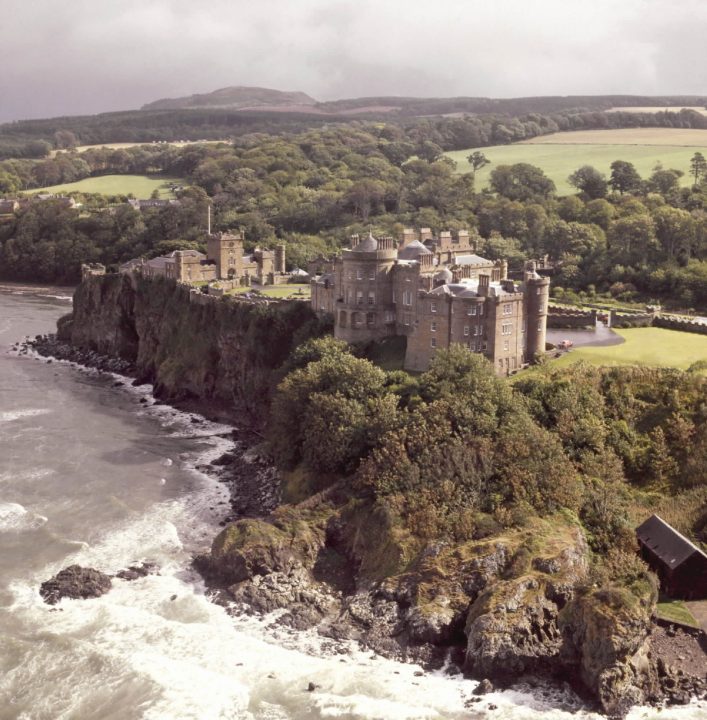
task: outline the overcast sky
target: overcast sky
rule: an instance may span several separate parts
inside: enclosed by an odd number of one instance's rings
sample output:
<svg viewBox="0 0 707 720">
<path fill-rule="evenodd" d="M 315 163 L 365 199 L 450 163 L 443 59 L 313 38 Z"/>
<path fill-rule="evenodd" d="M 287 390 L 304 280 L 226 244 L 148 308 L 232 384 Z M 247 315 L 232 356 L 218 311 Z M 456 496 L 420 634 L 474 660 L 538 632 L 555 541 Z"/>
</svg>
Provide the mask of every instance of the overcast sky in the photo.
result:
<svg viewBox="0 0 707 720">
<path fill-rule="evenodd" d="M 255 85 L 284 90 L 301 90 L 320 100 L 376 95 L 452 96 L 457 95 L 504 97 L 559 94 L 707 94 L 707 1 L 693 0 L 207 0 L 0 0 L 0 120 L 131 109 L 156 99 L 205 92 L 231 85 Z"/>
</svg>

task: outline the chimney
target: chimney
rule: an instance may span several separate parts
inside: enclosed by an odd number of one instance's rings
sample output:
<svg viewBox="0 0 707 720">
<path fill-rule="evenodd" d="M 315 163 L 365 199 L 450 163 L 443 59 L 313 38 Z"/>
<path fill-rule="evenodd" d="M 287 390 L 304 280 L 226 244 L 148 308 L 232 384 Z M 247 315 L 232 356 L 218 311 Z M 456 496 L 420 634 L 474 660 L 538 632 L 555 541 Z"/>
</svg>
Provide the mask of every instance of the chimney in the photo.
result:
<svg viewBox="0 0 707 720">
<path fill-rule="evenodd" d="M 350 248 L 352 249 L 356 247 L 359 244 L 360 240 L 360 236 L 357 234 L 353 234 L 350 238 Z"/>
<path fill-rule="evenodd" d="M 490 282 L 490 278 L 488 274 L 479 274 L 478 279 L 478 291 L 479 295 L 486 296 L 488 295 L 489 286 Z"/>
<path fill-rule="evenodd" d="M 394 248 L 394 239 L 390 236 L 383 236 L 378 238 L 378 250 L 389 250 Z"/>
<path fill-rule="evenodd" d="M 460 267 L 456 267 L 452 269 L 452 279 L 453 283 L 459 283 L 462 277 L 462 270 Z"/>
<path fill-rule="evenodd" d="M 499 282 L 501 279 L 501 269 L 499 264 L 496 264 L 492 269 L 492 281 L 495 282 Z"/>
<path fill-rule="evenodd" d="M 433 262 L 434 254 L 425 254 L 418 257 L 421 267 L 425 267 L 429 268 L 433 267 Z"/>
<path fill-rule="evenodd" d="M 452 241 L 452 237 L 451 232 L 447 230 L 448 231 L 441 231 L 439 237 L 440 244 L 440 248 L 445 249 L 451 247 Z"/>
<path fill-rule="evenodd" d="M 404 248 L 416 239 L 417 235 L 416 231 L 413 229 L 407 228 L 402 231 L 400 241 L 400 249 Z"/>
<path fill-rule="evenodd" d="M 420 241 L 423 243 L 428 240 L 432 239 L 433 235 L 431 229 L 429 228 L 421 228 L 420 233 Z"/>
<path fill-rule="evenodd" d="M 469 231 L 464 229 L 463 229 L 458 231 L 457 236 L 457 241 L 460 246 L 467 247 L 469 246 L 470 238 Z"/>
</svg>

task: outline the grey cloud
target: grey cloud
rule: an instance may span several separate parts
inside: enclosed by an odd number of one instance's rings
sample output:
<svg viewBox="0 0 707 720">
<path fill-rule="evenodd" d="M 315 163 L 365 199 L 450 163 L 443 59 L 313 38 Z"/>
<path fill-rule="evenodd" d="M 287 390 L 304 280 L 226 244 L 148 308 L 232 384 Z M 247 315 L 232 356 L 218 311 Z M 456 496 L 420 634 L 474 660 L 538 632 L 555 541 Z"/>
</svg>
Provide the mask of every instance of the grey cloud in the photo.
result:
<svg viewBox="0 0 707 720">
<path fill-rule="evenodd" d="M 707 6 L 698 0 L 623 0 L 620 4 L 609 0 L 483 0 L 259 0 L 213 0 L 206 5 L 184 0 L 77 0 L 60 5 L 52 0 L 0 0 L 3 18 L 0 51 L 0 120 L 129 109 L 161 97 L 185 95 L 237 84 L 305 91 L 319 99 L 372 95 L 485 95 L 503 97 L 520 95 L 606 93 L 668 94 L 705 92 L 707 72 L 701 35 L 707 21 Z"/>
</svg>

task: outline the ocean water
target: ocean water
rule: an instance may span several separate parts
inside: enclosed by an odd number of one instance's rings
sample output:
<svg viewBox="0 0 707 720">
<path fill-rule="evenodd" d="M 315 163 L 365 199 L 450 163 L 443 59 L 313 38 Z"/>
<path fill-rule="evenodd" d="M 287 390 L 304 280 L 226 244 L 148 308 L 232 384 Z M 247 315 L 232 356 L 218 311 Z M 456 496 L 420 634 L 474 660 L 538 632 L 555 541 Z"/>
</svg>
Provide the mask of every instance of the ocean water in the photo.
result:
<svg viewBox="0 0 707 720">
<path fill-rule="evenodd" d="M 224 487 L 195 468 L 229 449 L 228 428 L 210 423 L 193 423 L 190 416 L 154 402 L 149 387 L 115 387 L 116 380 L 71 365 L 9 353 L 15 341 L 54 329 L 55 320 L 70 309 L 67 290 L 0 287 L 0 720 L 130 720 L 134 719 L 257 720 L 328 718 L 398 720 L 444 718 L 503 718 L 509 720 L 562 720 L 599 718 L 582 709 L 572 694 L 519 688 L 486 696 L 477 704 L 466 706 L 475 682 L 441 673 L 418 676 L 419 667 L 392 662 L 353 647 L 333 646 L 316 635 L 276 627 L 269 619 L 233 618 L 206 597 L 202 583 L 190 568 L 191 555 L 208 547 L 225 512 L 227 497 Z M 161 573 L 129 582 L 115 579 L 111 592 L 95 600 L 64 600 L 52 609 L 38 595 L 39 584 L 67 565 L 78 562 L 111 573 L 139 561 L 157 562 Z M 707 706 L 694 704 L 686 708 L 664 710 L 636 709 L 630 718 L 689 720 L 707 717 Z M 310 681 L 321 687 L 308 693 Z"/>
</svg>

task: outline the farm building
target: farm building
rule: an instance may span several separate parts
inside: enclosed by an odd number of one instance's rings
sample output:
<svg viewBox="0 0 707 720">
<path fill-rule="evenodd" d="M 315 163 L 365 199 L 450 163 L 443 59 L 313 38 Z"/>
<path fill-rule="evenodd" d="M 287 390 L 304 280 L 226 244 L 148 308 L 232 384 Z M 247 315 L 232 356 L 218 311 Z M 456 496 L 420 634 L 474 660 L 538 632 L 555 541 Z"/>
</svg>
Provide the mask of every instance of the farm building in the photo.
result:
<svg viewBox="0 0 707 720">
<path fill-rule="evenodd" d="M 637 538 L 639 542 L 641 555 L 644 559 L 659 576 L 662 590 L 671 597 L 687 599 L 707 599 L 707 555 L 701 550 L 657 515 L 653 515 L 636 529 Z"/>
</svg>

